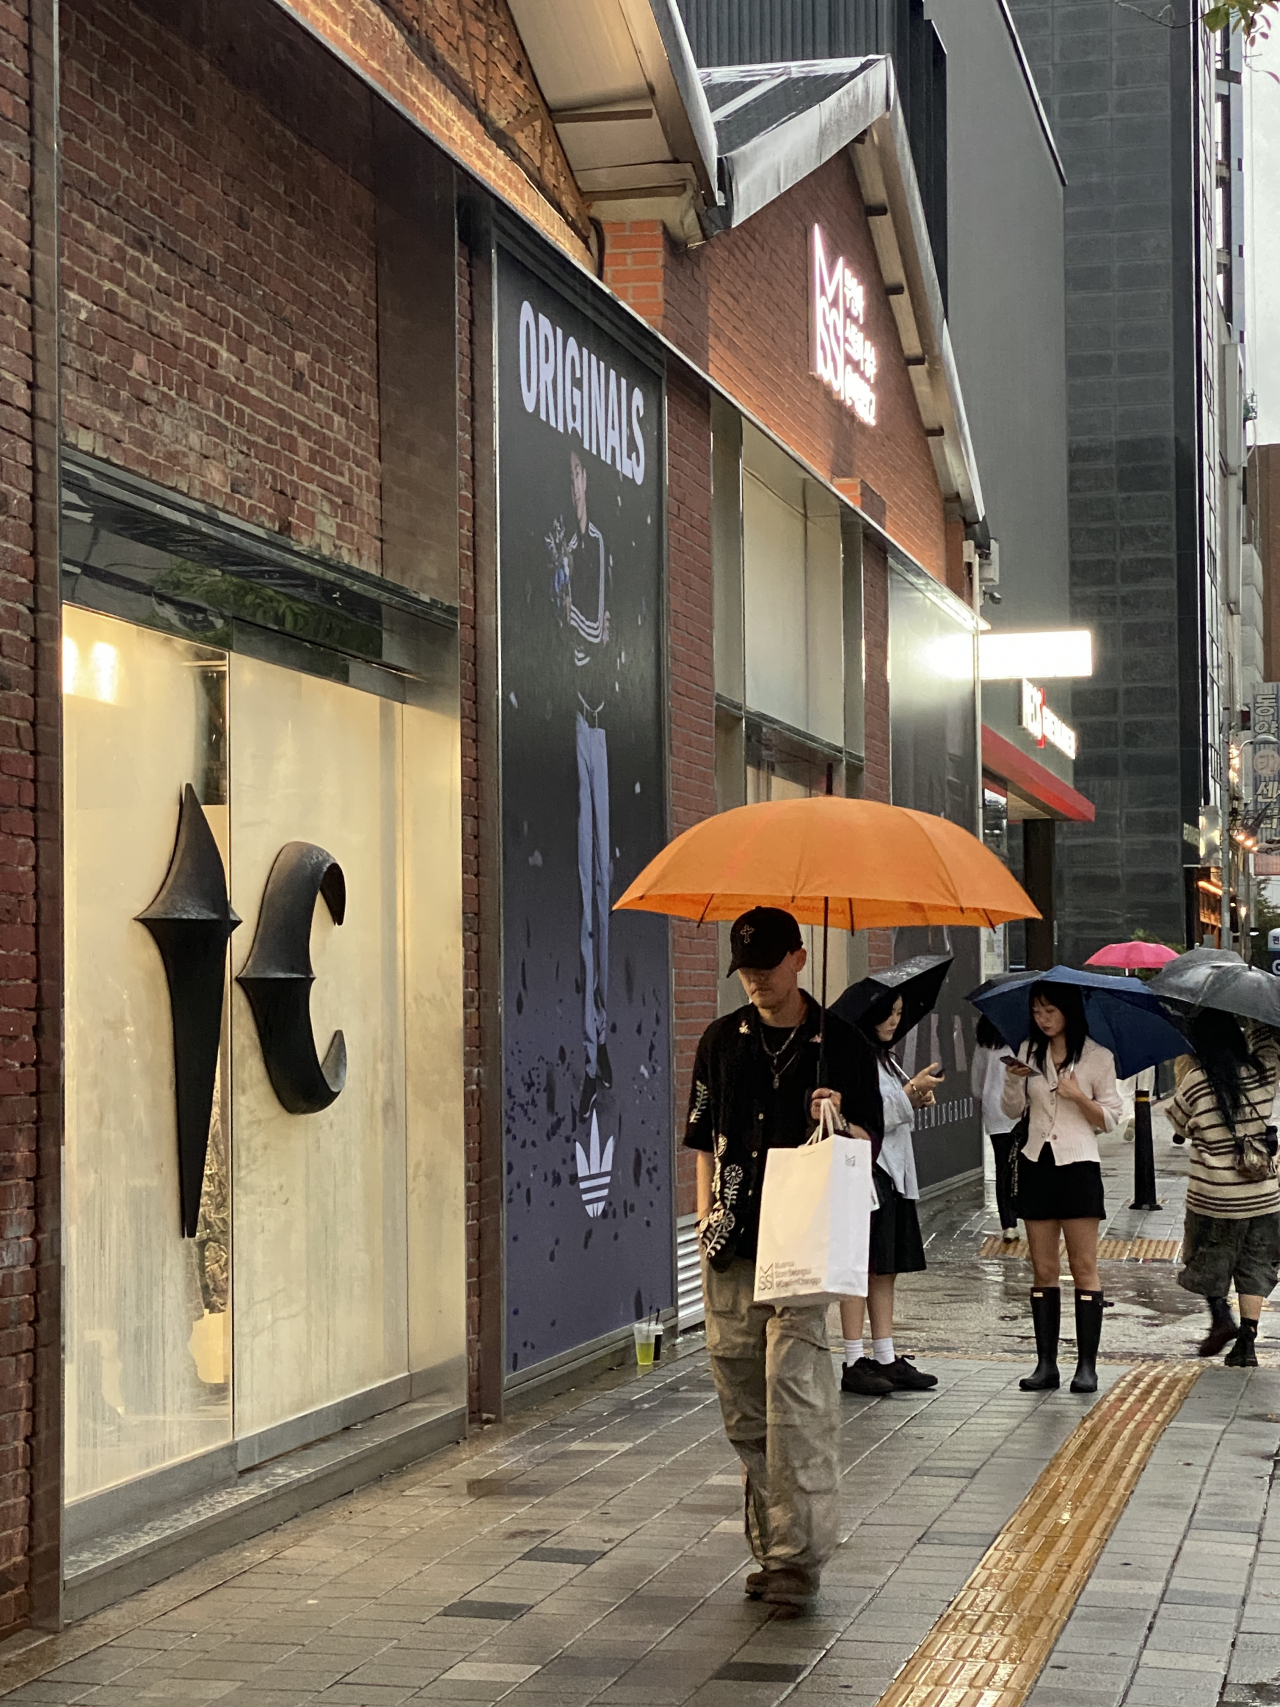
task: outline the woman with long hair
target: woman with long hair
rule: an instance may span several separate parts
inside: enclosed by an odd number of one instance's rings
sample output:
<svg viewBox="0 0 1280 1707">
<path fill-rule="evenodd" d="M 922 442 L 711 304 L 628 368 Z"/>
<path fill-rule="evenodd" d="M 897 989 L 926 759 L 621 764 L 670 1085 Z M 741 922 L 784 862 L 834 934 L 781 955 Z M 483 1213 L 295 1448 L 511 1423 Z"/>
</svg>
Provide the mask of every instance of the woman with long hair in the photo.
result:
<svg viewBox="0 0 1280 1707">
<path fill-rule="evenodd" d="M 876 1051 L 884 1120 L 884 1138 L 872 1171 L 879 1206 L 871 1215 L 868 1297 L 842 1299 L 840 1309 L 846 1351 L 841 1390 L 866 1396 L 883 1395 L 896 1389 L 927 1390 L 937 1385 L 937 1377 L 918 1370 L 911 1359 L 896 1354 L 893 1341 L 894 1287 L 898 1274 L 922 1271 L 926 1265 L 917 1207 L 918 1191 L 912 1137 L 915 1111 L 934 1102 L 934 1090 L 942 1081 L 936 1061 L 910 1079 L 892 1054 L 905 1011 L 902 996 L 888 990 L 862 1013 L 856 1022 Z M 870 1316 L 873 1357 L 863 1355 L 864 1313 Z"/>
<path fill-rule="evenodd" d="M 1041 980 L 1030 987 L 1030 1033 L 1015 1057 L 1007 1056 L 1002 1108 L 1006 1115 L 1027 1125 L 1017 1153 L 1017 1209 L 1026 1226 L 1033 1271 L 1031 1306 L 1038 1360 L 1034 1373 L 1019 1382 L 1026 1391 L 1056 1390 L 1060 1383 L 1057 1359 L 1061 1309 L 1059 1242 L 1064 1239 L 1075 1291 L 1077 1366 L 1070 1390 L 1079 1393 L 1097 1391 L 1096 1363 L 1104 1304 L 1097 1268 L 1098 1231 L 1105 1209 L 1097 1134 L 1114 1129 L 1122 1113 L 1112 1053 L 1089 1036 L 1081 991 L 1074 986 Z"/>
<path fill-rule="evenodd" d="M 1190 1019 L 1188 1034 L 1193 1053 L 1169 1109 L 1177 1140 L 1191 1142 L 1180 1286 L 1206 1298 L 1210 1312 L 1210 1329 L 1199 1347 L 1200 1356 L 1215 1356 L 1231 1341 L 1235 1341 L 1224 1362 L 1231 1367 L 1257 1367 L 1255 1344 L 1262 1303 L 1276 1285 L 1280 1261 L 1280 1189 L 1269 1122 L 1280 1075 L 1280 1044 L 1270 1027 L 1207 1008 Z M 1237 1328 L 1227 1297 L 1233 1282 L 1239 1299 L 1240 1321 Z"/>
<path fill-rule="evenodd" d="M 1016 1240 L 1018 1215 L 1012 1187 L 1012 1155 L 1016 1122 L 1004 1113 L 1001 1104 L 1005 1080 L 1005 1069 L 1002 1056 L 1009 1054 L 1009 1047 L 989 1018 L 983 1013 L 977 1021 L 976 1043 L 971 1066 L 971 1091 L 994 1154 L 996 1203 L 1003 1238 L 1007 1241 Z"/>
</svg>

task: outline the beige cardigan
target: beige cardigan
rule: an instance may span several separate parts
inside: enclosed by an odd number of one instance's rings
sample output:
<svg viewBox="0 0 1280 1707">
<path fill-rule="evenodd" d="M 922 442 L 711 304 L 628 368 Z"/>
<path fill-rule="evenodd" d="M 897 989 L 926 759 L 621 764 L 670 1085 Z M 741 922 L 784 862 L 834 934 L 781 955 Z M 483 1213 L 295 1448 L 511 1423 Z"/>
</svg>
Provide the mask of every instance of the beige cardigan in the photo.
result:
<svg viewBox="0 0 1280 1707">
<path fill-rule="evenodd" d="M 1097 1134 L 1080 1107 L 1057 1093 L 1058 1073 L 1047 1051 L 1044 1074 L 1021 1079 L 1007 1072 L 1000 1105 L 1007 1116 L 1017 1119 L 1030 1107 L 1029 1134 L 1021 1153 L 1032 1161 L 1038 1160 L 1045 1141 L 1052 1142 L 1054 1160 L 1059 1167 L 1082 1161 L 1099 1162 Z M 1107 1119 L 1104 1131 L 1114 1130 L 1124 1110 L 1117 1089 L 1114 1058 L 1109 1050 L 1088 1038 L 1073 1071 L 1077 1082 L 1086 1095 L 1100 1105 Z M 1028 1061 L 1029 1044 L 1023 1044 L 1017 1052 L 1019 1060 Z"/>
</svg>

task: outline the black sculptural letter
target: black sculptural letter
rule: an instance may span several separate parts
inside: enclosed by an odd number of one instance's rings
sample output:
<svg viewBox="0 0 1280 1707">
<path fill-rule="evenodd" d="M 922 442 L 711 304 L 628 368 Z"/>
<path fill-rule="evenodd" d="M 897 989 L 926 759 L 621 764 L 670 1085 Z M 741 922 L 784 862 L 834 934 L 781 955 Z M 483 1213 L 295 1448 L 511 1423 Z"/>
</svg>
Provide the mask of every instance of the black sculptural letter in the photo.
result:
<svg viewBox="0 0 1280 1707">
<path fill-rule="evenodd" d="M 195 791 L 188 783 L 182 795 L 175 848 L 166 877 L 153 903 L 136 919 L 148 929 L 161 953 L 169 989 L 173 1029 L 181 1223 L 183 1237 L 196 1237 L 221 1034 L 227 944 L 240 919 L 230 906 L 222 857 Z"/>
<path fill-rule="evenodd" d="M 345 912 L 345 880 L 341 867 L 327 851 L 313 844 L 293 841 L 280 849 L 266 883 L 252 950 L 238 978 L 253 1011 L 265 1063 L 275 1094 L 288 1112 L 299 1114 L 318 1112 L 331 1104 L 344 1088 L 347 1064 L 344 1033 L 335 1031 L 322 1064 L 314 1041 L 309 1005 L 314 974 L 310 958 L 310 933 L 317 895 L 323 896 L 336 926 L 342 924 Z"/>
</svg>

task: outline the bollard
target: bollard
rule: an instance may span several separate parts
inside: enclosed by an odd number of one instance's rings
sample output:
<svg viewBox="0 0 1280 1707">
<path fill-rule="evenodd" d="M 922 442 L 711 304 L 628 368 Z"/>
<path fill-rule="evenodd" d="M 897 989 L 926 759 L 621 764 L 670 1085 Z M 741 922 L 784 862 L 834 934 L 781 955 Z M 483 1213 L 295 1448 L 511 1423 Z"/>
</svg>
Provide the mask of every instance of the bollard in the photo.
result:
<svg viewBox="0 0 1280 1707">
<path fill-rule="evenodd" d="M 1161 1207 L 1156 1198 L 1156 1184 L 1150 1094 L 1143 1089 L 1135 1092 L 1134 1115 L 1134 1200 L 1130 1207 L 1137 1210 L 1154 1210 Z"/>
</svg>

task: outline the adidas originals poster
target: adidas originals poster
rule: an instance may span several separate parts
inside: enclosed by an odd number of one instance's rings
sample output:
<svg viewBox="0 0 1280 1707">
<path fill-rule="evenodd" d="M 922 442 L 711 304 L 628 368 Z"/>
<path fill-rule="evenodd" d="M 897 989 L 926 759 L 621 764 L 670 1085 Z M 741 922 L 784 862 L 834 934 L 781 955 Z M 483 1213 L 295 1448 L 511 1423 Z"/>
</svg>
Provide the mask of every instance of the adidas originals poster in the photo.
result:
<svg viewBox="0 0 1280 1707">
<path fill-rule="evenodd" d="M 503 855 L 507 1356 L 508 1378 L 629 1324 L 674 1299 L 668 925 L 660 916 L 610 913 L 611 904 L 666 840 L 663 662 L 663 390 L 659 372 L 504 250 L 498 271 L 499 575 Z"/>
</svg>

